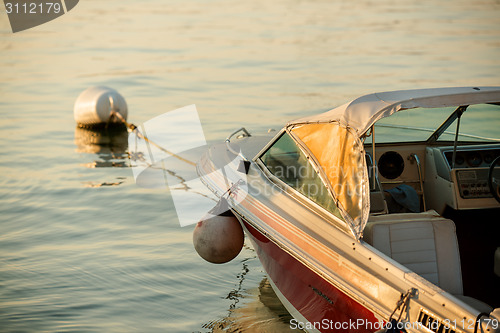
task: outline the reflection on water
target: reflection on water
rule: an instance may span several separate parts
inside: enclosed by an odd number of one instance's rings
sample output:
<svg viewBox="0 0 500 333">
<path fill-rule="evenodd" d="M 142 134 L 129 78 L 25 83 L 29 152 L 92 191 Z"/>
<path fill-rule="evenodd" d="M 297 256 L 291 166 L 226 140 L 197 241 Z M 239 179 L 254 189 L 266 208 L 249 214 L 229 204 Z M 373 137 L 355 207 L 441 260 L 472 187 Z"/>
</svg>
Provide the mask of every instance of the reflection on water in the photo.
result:
<svg viewBox="0 0 500 333">
<path fill-rule="evenodd" d="M 77 148 L 77 152 L 100 154 L 106 154 L 114 157 L 125 154 L 128 147 L 128 133 L 125 126 L 118 126 L 114 126 L 95 128 L 88 128 L 77 126 L 75 129 L 75 136 L 74 141 Z"/>
<path fill-rule="evenodd" d="M 76 151 L 81 153 L 96 154 L 100 159 L 82 165 L 90 168 L 124 167 L 128 167 L 126 160 L 128 156 L 127 150 L 128 148 L 128 133 L 125 126 L 114 126 L 98 128 L 86 128 L 77 126 L 75 130 L 75 135 L 74 142 L 77 147 Z"/>
<path fill-rule="evenodd" d="M 227 319 L 226 324 L 221 327 L 217 327 L 212 331 L 217 332 L 231 332 L 298 332 L 290 328 L 290 321 L 292 317 L 281 303 L 271 287 L 267 278 L 263 278 L 258 287 L 247 291 L 248 295 L 241 301 L 248 301 L 240 307 L 233 309 Z"/>
<path fill-rule="evenodd" d="M 96 187 L 111 186 L 115 186 L 119 185 L 123 183 L 123 181 L 118 181 L 116 182 L 103 182 L 99 183 L 91 182 L 86 182 L 84 183 L 86 187 Z M 124 178 L 123 178 L 121 179 L 126 179 Z"/>
<path fill-rule="evenodd" d="M 293 317 L 288 312 L 279 300 L 266 277 L 261 280 L 258 287 L 245 290 L 244 286 L 246 277 L 249 272 L 249 268 L 245 258 L 242 263 L 242 271 L 237 275 L 238 283 L 235 288 L 229 292 L 225 299 L 231 300 L 228 311 L 228 315 L 224 318 L 207 322 L 202 327 L 216 333 L 221 332 L 296 332 L 290 328 L 290 321 Z M 247 250 L 250 249 L 246 246 Z"/>
<path fill-rule="evenodd" d="M 114 125 L 91 128 L 77 126 L 75 129 L 74 142 L 77 147 L 75 151 L 92 156 L 93 159 L 98 156 L 98 159 L 85 163 L 80 164 L 87 168 L 125 168 L 129 166 L 127 162 L 128 152 L 128 132 L 125 126 L 119 125 Z M 103 181 L 99 182 L 91 181 L 87 181 L 83 182 L 84 186 L 94 188 L 108 186 L 117 186 L 125 182 L 126 177 L 117 177 L 112 181 Z"/>
<path fill-rule="evenodd" d="M 247 295 L 241 298 L 241 302 L 246 302 L 242 305 L 231 309 L 229 316 L 213 325 L 212 332 L 245 332 L 249 333 L 258 332 L 297 332 L 297 330 L 292 330 L 290 326 L 290 321 L 292 317 L 281 303 L 272 288 L 267 278 L 263 278 L 258 287 L 247 291 Z"/>
</svg>

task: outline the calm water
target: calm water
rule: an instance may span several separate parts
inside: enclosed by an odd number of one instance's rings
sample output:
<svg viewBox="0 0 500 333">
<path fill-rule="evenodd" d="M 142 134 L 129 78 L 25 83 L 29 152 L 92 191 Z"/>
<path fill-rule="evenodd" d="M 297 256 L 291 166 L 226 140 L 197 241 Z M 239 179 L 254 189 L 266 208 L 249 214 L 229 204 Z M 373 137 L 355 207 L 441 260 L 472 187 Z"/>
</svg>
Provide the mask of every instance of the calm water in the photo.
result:
<svg viewBox="0 0 500 333">
<path fill-rule="evenodd" d="M 119 90 L 129 104 L 129 121 L 138 124 L 167 111 L 196 103 L 208 141 L 221 140 L 231 131 L 243 125 L 253 132 L 281 127 L 287 120 L 329 109 L 365 93 L 395 89 L 469 85 L 500 85 L 500 0 L 467 1 L 463 0 L 335 1 L 314 0 L 242 1 L 85 0 L 63 17 L 33 29 L 12 35 L 5 12 L 0 13 L 0 312 L 0 332 L 56 331 L 61 332 L 286 332 L 289 318 L 271 291 L 255 253 L 248 245 L 232 263 L 215 266 L 201 260 L 191 246 L 192 227 L 180 228 L 168 190 L 136 187 L 126 156 L 126 139 L 98 138 L 76 130 L 72 112 L 74 100 L 87 86 L 106 85 Z"/>
</svg>

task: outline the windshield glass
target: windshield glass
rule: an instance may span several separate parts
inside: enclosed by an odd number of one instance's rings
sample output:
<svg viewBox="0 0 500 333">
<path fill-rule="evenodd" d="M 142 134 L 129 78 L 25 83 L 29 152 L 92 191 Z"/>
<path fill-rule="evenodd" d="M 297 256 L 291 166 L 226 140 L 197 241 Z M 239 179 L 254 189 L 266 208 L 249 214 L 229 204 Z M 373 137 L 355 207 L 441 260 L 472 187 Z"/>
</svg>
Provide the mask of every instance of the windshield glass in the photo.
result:
<svg viewBox="0 0 500 333">
<path fill-rule="evenodd" d="M 447 107 L 445 108 L 435 108 L 429 109 L 421 108 L 405 110 L 398 112 L 391 116 L 381 119 L 375 125 L 375 139 L 377 143 L 400 142 L 411 142 L 426 141 L 439 126 L 455 111 L 456 107 Z M 468 107 L 466 112 L 461 116 L 459 141 L 470 141 L 487 142 L 500 141 L 500 132 L 498 129 L 500 125 L 500 106 L 487 104 L 472 105 Z M 440 137 L 437 141 L 454 141 L 457 121 L 455 121 Z M 371 143 L 372 138 L 368 137 L 364 143 Z"/>
<path fill-rule="evenodd" d="M 328 190 L 306 156 L 286 132 L 262 155 L 261 160 L 271 173 L 286 184 L 309 198 L 338 217 L 342 219 L 341 215 L 335 203 Z"/>
</svg>

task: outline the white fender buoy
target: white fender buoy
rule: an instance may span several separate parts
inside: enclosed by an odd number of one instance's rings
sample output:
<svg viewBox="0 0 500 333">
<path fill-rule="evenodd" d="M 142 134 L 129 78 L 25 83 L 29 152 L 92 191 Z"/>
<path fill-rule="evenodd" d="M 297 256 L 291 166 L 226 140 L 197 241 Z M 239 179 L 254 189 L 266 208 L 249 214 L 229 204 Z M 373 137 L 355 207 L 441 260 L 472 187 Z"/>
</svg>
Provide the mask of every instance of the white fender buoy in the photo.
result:
<svg viewBox="0 0 500 333">
<path fill-rule="evenodd" d="M 225 204 L 220 202 L 226 200 L 222 200 L 208 213 L 198 223 L 193 232 L 193 243 L 197 252 L 202 258 L 211 263 L 219 264 L 228 262 L 235 258 L 240 252 L 244 243 L 244 236 L 242 228 L 238 220 L 230 210 L 221 211 L 220 207 Z"/>
<path fill-rule="evenodd" d="M 127 120 L 128 111 L 127 104 L 124 98 L 114 89 L 102 86 L 88 88 L 79 95 L 74 106 L 74 116 L 75 120 L 80 126 L 87 127 L 93 127 L 99 125 L 113 123 L 123 123 L 122 119 L 116 116 L 112 116 L 112 111 L 119 113 L 124 120 Z"/>
</svg>

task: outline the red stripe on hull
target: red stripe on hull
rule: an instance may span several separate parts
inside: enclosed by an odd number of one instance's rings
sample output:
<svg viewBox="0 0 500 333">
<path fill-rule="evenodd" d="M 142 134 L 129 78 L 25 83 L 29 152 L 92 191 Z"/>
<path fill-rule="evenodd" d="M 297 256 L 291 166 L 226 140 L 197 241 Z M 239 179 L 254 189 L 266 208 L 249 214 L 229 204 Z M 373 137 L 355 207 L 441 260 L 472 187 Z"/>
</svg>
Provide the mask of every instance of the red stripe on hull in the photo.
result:
<svg viewBox="0 0 500 333">
<path fill-rule="evenodd" d="M 244 220 L 244 225 L 248 234 L 251 238 L 260 260 L 268 275 L 281 292 L 299 313 L 304 317 L 321 332 L 347 332 L 345 333 L 373 332 L 381 328 L 378 320 L 374 317 L 373 313 L 336 288 L 324 279 L 268 239 Z"/>
</svg>

